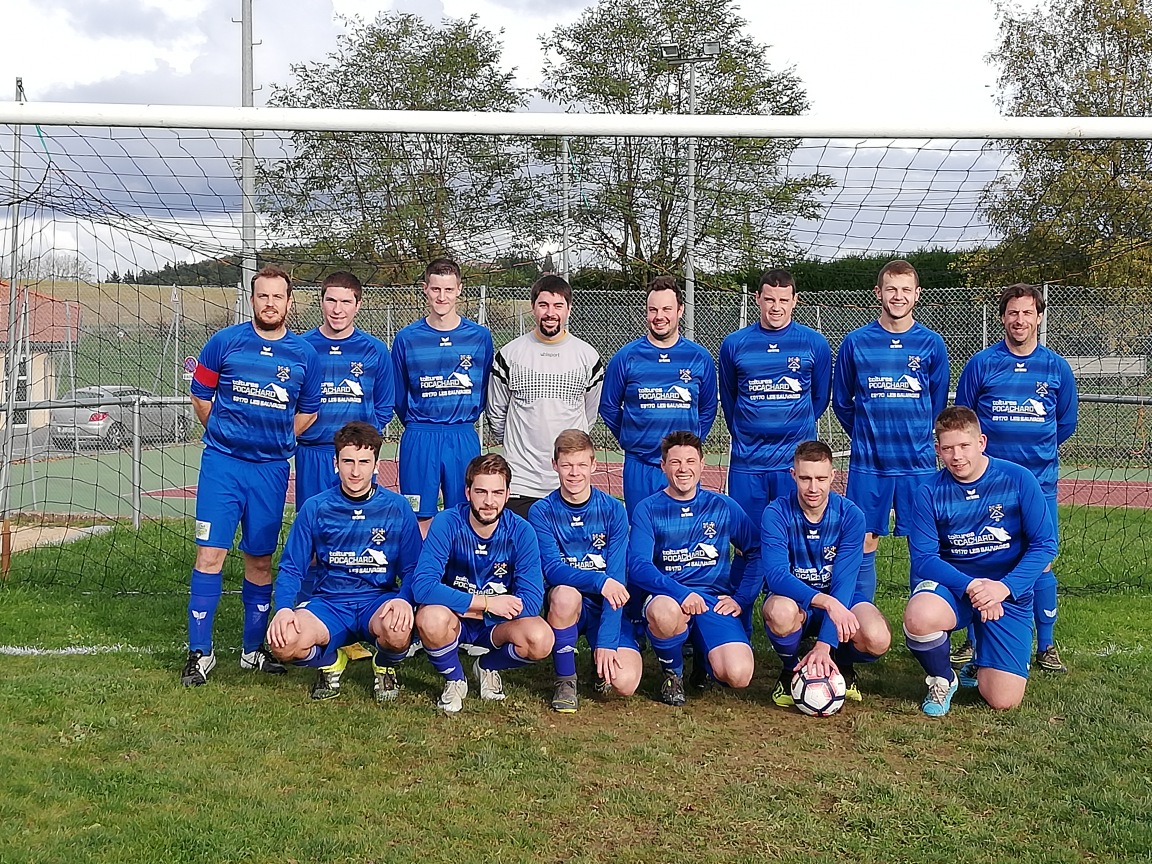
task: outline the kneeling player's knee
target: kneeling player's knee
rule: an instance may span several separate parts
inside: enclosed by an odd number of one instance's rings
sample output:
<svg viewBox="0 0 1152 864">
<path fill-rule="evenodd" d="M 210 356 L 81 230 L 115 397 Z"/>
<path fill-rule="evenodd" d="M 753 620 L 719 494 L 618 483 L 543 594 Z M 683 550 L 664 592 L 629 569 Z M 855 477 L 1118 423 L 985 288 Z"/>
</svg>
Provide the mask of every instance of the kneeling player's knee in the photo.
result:
<svg viewBox="0 0 1152 864">
<path fill-rule="evenodd" d="M 740 689 L 747 687 L 750 683 L 754 672 L 754 662 L 751 651 L 746 652 L 730 653 L 725 656 L 714 659 L 710 656 L 714 677 L 733 688 Z"/>
<path fill-rule="evenodd" d="M 447 607 L 436 605 L 421 606 L 417 612 L 415 622 L 422 641 L 434 647 L 439 647 L 451 641 L 458 629 L 460 619 Z"/>
<path fill-rule="evenodd" d="M 687 617 L 677 603 L 671 597 L 663 596 L 657 596 L 649 602 L 645 615 L 650 629 L 656 638 L 668 638 L 682 632 L 687 622 Z"/>
<path fill-rule="evenodd" d="M 379 644 L 389 649 L 396 650 L 402 650 L 407 648 L 411 642 L 411 631 L 395 631 L 387 629 L 376 637 Z"/>
<path fill-rule="evenodd" d="M 892 637 L 891 632 L 887 625 L 882 622 L 875 622 L 866 627 L 861 628 L 853 642 L 856 648 L 865 653 L 879 657 L 888 651 L 891 646 Z"/>
<path fill-rule="evenodd" d="M 765 626 L 776 636 L 786 636 L 798 630 L 803 624 L 803 615 L 797 604 L 789 598 L 774 596 L 766 600 L 763 606 L 762 611 Z"/>
<path fill-rule="evenodd" d="M 1010 694 L 997 691 L 986 692 L 981 689 L 981 694 L 989 707 L 995 710 L 1010 710 L 1019 706 L 1022 703 L 1023 693 L 1016 694 L 1014 693 Z"/>
<path fill-rule="evenodd" d="M 582 595 L 576 588 L 565 586 L 557 586 L 550 591 L 548 597 L 549 602 L 548 621 L 554 627 L 566 627 L 574 625 L 578 621 L 582 606 Z"/>
<path fill-rule="evenodd" d="M 517 640 L 518 645 L 526 659 L 535 660 L 540 660 L 548 656 L 553 650 L 555 638 L 551 628 L 541 619 L 538 623 L 534 622 L 532 626 L 525 627 Z"/>
</svg>

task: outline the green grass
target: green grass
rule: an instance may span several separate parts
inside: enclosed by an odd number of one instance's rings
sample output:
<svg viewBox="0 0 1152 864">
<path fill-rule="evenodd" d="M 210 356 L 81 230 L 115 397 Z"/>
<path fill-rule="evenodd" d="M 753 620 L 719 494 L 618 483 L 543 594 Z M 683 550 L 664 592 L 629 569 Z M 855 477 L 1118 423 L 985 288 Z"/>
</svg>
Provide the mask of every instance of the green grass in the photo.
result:
<svg viewBox="0 0 1152 864">
<path fill-rule="evenodd" d="M 924 675 L 901 644 L 861 677 L 867 700 L 823 721 L 771 706 L 769 692 L 778 667 L 758 634 L 758 672 L 748 692 L 695 694 L 684 710 L 670 710 L 654 701 L 655 668 L 649 656 L 642 692 L 630 700 L 586 698 L 579 714 L 559 717 L 546 709 L 551 670 L 542 665 L 507 675 L 509 700 L 491 705 L 470 697 L 461 716 L 441 717 L 432 705 L 440 683 L 422 656 L 401 667 L 402 698 L 382 708 L 371 702 L 369 665 L 352 663 L 340 699 L 314 705 L 307 696 L 311 670 L 294 670 L 285 678 L 256 676 L 238 669 L 239 599 L 226 595 L 216 622 L 220 663 L 206 687 L 188 692 L 177 683 L 185 632 L 184 595 L 191 550 L 182 534 L 159 541 L 155 523 L 140 537 L 158 550 L 129 564 L 106 563 L 134 534 L 127 528 L 72 545 L 15 556 L 13 574 L 28 566 L 105 566 L 120 578 L 47 585 L 25 577 L 0 587 L 0 643 L 44 649 L 121 646 L 98 656 L 0 656 L 0 862 L 147 862 L 169 860 L 217 862 L 772 861 L 981 862 L 1000 859 L 1053 862 L 1149 860 L 1152 802 L 1152 645 L 1147 632 L 1152 596 L 1128 590 L 1064 597 L 1058 634 L 1071 671 L 1065 677 L 1034 676 L 1021 709 L 997 715 L 964 690 L 949 717 L 934 722 L 919 714 Z M 901 604 L 898 541 L 885 541 L 882 608 L 898 632 Z M 116 594 L 144 582 L 159 594 Z M 1066 547 L 1061 573 L 1079 565 Z M 581 675 L 590 679 L 589 657 L 581 654 Z M 233 564 L 226 586 L 238 585 Z"/>
</svg>

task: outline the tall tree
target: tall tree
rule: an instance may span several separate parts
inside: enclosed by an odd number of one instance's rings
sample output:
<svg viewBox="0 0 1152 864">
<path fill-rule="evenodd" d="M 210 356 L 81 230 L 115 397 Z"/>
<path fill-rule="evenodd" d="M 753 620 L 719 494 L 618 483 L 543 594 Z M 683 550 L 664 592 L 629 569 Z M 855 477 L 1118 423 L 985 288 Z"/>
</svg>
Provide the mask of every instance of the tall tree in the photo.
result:
<svg viewBox="0 0 1152 864">
<path fill-rule="evenodd" d="M 968 256 L 967 265 L 978 279 L 997 282 L 1057 280 L 1102 285 L 1145 284 L 1152 275 L 1152 142 L 1145 140 L 1072 141 L 1008 140 L 995 143 L 1011 155 L 1013 169 L 986 187 L 982 203 L 983 214 L 1004 239 L 998 246 Z M 1003 113 L 1020 116 L 1148 116 L 1152 110 L 1152 0 L 1048 0 L 1025 12 L 1006 2 L 998 3 L 1000 30 L 997 48 L 985 58 L 998 69 L 999 104 Z"/>
<path fill-rule="evenodd" d="M 478 136 L 294 132 L 287 157 L 258 165 L 260 202 L 275 236 L 313 248 L 313 255 L 329 263 L 373 264 L 380 280 L 410 281 L 429 258 L 448 253 L 466 255 L 472 246 L 491 250 L 494 225 L 524 240 L 520 217 L 528 211 L 529 186 L 525 160 L 505 138 Z M 524 105 L 524 94 L 513 85 L 513 73 L 500 68 L 502 46 L 497 36 L 479 25 L 476 17 L 433 25 L 412 14 L 382 13 L 369 23 L 355 18 L 333 52 L 322 62 L 291 66 L 292 82 L 272 87 L 270 106 L 451 111 L 512 111 Z"/>
<path fill-rule="evenodd" d="M 718 41 L 723 47 L 718 60 L 697 64 L 696 111 L 702 114 L 800 114 L 808 107 L 802 83 L 792 70 L 773 71 L 764 45 L 749 36 L 732 0 L 683 0 L 672 5 L 658 0 L 599 0 L 571 24 L 557 27 L 541 39 L 547 55 L 540 95 L 570 111 L 652 114 L 689 113 L 689 69 L 662 61 L 656 48 L 659 43 L 676 43 L 688 52 L 698 52 L 703 42 Z M 574 244 L 620 269 L 626 282 L 643 283 L 652 273 L 680 271 L 685 261 L 686 139 L 621 137 L 572 139 L 571 158 L 579 191 L 573 202 Z M 795 218 L 819 215 L 819 192 L 833 184 L 829 177 L 785 168 L 797 141 L 791 139 L 698 139 L 696 240 L 697 258 L 719 269 L 780 256 L 789 246 L 788 227 Z"/>
</svg>

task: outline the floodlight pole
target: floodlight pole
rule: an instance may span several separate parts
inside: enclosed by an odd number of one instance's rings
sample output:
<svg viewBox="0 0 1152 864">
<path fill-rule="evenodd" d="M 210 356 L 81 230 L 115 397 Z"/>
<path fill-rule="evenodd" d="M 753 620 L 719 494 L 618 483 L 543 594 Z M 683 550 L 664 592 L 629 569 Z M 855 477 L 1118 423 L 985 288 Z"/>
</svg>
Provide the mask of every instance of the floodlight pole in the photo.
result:
<svg viewBox="0 0 1152 864">
<path fill-rule="evenodd" d="M 570 281 L 569 247 L 570 239 L 570 148 L 568 136 L 561 136 L 562 183 L 562 239 L 561 262 L 561 276 L 566 281 Z"/>
<path fill-rule="evenodd" d="M 694 266 L 695 244 L 696 190 L 696 137 L 689 137 L 687 144 L 687 203 L 685 259 L 685 311 L 683 323 L 685 336 L 690 340 L 695 340 L 695 273 Z M 697 57 L 688 60 L 689 72 L 689 115 L 696 114 L 696 95 L 695 90 Z"/>
<path fill-rule="evenodd" d="M 256 270 L 255 173 L 254 131 L 242 130 L 241 182 L 242 199 L 241 228 L 242 252 L 242 282 L 241 291 L 250 284 Z M 241 0 L 242 58 L 241 70 L 242 74 L 242 107 L 254 107 L 253 43 L 252 0 Z"/>
</svg>

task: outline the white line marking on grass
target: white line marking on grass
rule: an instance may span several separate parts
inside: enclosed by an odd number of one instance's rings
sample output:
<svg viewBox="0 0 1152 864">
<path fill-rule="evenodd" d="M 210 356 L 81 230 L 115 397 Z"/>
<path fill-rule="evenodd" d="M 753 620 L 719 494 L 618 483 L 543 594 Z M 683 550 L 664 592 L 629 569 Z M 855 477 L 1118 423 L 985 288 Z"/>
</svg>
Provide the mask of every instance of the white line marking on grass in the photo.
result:
<svg viewBox="0 0 1152 864">
<path fill-rule="evenodd" d="M 0 655 L 11 656 L 60 656 L 93 655 L 119 653 L 158 654 L 174 649 L 164 649 L 144 648 L 127 644 L 116 644 L 114 645 L 85 645 L 69 646 L 62 648 L 47 648 L 32 646 L 0 645 Z"/>
</svg>

